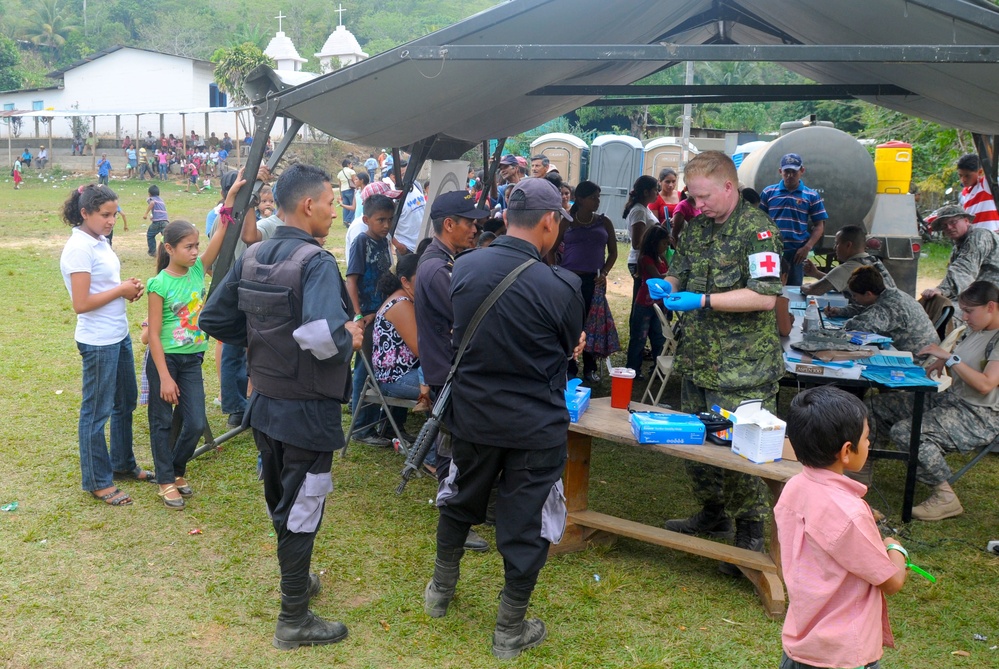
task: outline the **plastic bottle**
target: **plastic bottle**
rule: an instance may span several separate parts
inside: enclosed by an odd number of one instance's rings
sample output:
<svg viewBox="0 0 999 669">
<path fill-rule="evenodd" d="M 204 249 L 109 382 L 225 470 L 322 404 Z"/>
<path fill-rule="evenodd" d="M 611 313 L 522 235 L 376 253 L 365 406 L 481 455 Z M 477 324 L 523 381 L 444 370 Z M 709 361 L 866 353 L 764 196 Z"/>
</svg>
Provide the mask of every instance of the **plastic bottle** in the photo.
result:
<svg viewBox="0 0 999 669">
<path fill-rule="evenodd" d="M 810 298 L 804 314 L 803 329 L 803 333 L 816 332 L 821 329 L 821 325 L 817 302 L 814 298 Z"/>
</svg>

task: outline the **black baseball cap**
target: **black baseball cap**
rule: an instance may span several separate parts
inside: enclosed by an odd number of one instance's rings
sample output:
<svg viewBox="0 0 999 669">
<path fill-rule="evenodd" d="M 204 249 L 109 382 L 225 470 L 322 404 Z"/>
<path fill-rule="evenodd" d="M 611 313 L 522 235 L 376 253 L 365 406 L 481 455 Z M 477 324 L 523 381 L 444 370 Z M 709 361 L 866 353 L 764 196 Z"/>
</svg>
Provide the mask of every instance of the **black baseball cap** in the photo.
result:
<svg viewBox="0 0 999 669">
<path fill-rule="evenodd" d="M 562 199 L 560 191 L 551 181 L 545 178 L 523 178 L 506 195 L 509 210 L 529 210 L 552 211 L 560 212 L 563 217 L 569 221 L 573 220 L 572 216 L 562 207 Z"/>
<path fill-rule="evenodd" d="M 475 195 L 463 190 L 439 194 L 434 200 L 431 207 L 430 218 L 435 220 L 451 216 L 458 216 L 475 220 L 489 218 L 490 214 L 487 210 L 477 208 Z"/>
</svg>

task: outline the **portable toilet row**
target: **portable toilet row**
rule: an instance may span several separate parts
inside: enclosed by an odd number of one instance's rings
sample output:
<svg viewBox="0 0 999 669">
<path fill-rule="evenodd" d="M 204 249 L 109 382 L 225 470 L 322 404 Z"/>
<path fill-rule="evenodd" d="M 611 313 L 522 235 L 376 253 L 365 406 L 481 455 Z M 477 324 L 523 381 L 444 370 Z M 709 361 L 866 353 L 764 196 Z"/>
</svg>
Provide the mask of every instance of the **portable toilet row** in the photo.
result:
<svg viewBox="0 0 999 669">
<path fill-rule="evenodd" d="M 627 237 L 627 226 L 623 211 L 629 194 L 636 180 L 644 174 L 657 178 L 663 168 L 670 167 L 678 173 L 678 188 L 682 188 L 682 174 L 680 167 L 683 160 L 681 142 L 675 138 L 656 138 L 643 146 L 640 140 L 629 136 L 605 135 L 596 138 L 592 145 L 589 179 L 601 187 L 601 212 L 610 219 L 621 237 Z M 694 156 L 698 151 L 693 145 L 689 145 L 690 154 Z"/>
<path fill-rule="evenodd" d="M 556 168 L 565 182 L 574 185 L 587 178 L 590 150 L 585 141 L 573 135 L 565 133 L 549 133 L 539 137 L 530 144 L 531 156 L 543 155 L 549 159 L 550 164 Z"/>
<path fill-rule="evenodd" d="M 530 144 L 531 155 L 545 155 L 566 182 L 574 186 L 585 178 L 596 183 L 601 187 L 601 213 L 609 217 L 617 230 L 626 233 L 626 220 L 622 213 L 632 186 L 639 176 L 647 174 L 657 178 L 660 171 L 668 166 L 679 174 L 678 188 L 682 188 L 682 174 L 680 170 L 683 149 L 679 138 L 669 137 L 656 138 L 644 145 L 636 138 L 624 135 L 605 135 L 597 137 L 589 148 L 582 139 L 566 133 L 549 133 L 538 138 Z M 689 149 L 691 156 L 698 153 L 697 148 L 691 143 Z"/>
</svg>

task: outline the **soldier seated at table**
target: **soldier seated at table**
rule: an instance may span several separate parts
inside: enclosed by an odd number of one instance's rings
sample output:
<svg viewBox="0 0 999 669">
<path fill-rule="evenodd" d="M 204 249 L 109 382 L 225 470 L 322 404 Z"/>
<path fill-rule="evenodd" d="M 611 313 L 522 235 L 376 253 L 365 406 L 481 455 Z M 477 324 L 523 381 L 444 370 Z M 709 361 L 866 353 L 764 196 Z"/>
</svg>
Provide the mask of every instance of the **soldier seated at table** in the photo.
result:
<svg viewBox="0 0 999 669">
<path fill-rule="evenodd" d="M 880 272 L 887 287 L 896 288 L 895 283 L 890 274 L 879 259 L 866 251 L 867 234 L 864 228 L 856 225 L 849 225 L 842 228 L 835 234 L 834 251 L 836 259 L 840 264 L 833 268 L 827 273 L 821 272 L 810 259 L 804 261 L 804 275 L 817 279 L 817 282 L 801 287 L 801 294 L 806 295 L 820 295 L 830 291 L 845 292 L 849 278 L 855 269 L 864 266 L 873 266 Z"/>
<path fill-rule="evenodd" d="M 999 436 L 999 348 L 999 287 L 986 281 L 975 281 L 958 296 L 958 303 L 969 331 L 951 353 L 936 345 L 930 345 L 918 352 L 936 358 L 927 371 L 940 371 L 946 367 L 954 382 L 945 392 L 928 394 L 922 421 L 918 458 L 917 480 L 934 488 L 931 496 L 911 510 L 913 518 L 924 521 L 937 521 L 962 514 L 964 509 L 949 482 L 951 471 L 944 457 L 946 453 L 957 451 L 965 453 L 989 444 Z M 896 446 L 907 444 L 912 430 L 912 399 L 909 393 L 880 393 L 871 404 L 878 431 L 883 436 L 887 431 Z"/>
<path fill-rule="evenodd" d="M 920 304 L 911 296 L 894 287 L 887 287 L 881 274 L 873 267 L 859 267 L 850 275 L 847 285 L 854 303 L 865 308 L 860 313 L 850 318 L 844 325 L 844 329 L 875 333 L 891 337 L 895 349 L 915 353 L 927 346 L 940 344 L 940 340 L 933 324 Z M 831 314 L 841 311 L 830 307 L 826 311 Z"/>
</svg>

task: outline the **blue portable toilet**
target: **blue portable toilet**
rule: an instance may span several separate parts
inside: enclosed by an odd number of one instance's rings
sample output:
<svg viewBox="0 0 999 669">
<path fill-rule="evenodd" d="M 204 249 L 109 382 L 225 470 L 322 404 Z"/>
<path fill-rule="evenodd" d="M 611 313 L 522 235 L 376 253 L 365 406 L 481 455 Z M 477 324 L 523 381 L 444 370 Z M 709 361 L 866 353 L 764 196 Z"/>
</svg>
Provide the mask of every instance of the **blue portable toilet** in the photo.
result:
<svg viewBox="0 0 999 669">
<path fill-rule="evenodd" d="M 631 136 L 615 135 L 602 135 L 594 140 L 591 148 L 590 159 L 589 180 L 595 182 L 601 189 L 601 213 L 609 218 L 618 232 L 618 238 L 628 239 L 626 220 L 622 215 L 630 191 L 636 179 L 642 174 L 643 160 L 643 145 L 641 141 Z"/>
</svg>

